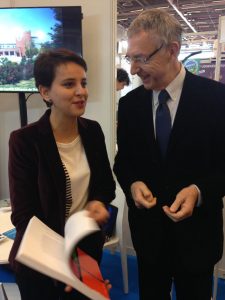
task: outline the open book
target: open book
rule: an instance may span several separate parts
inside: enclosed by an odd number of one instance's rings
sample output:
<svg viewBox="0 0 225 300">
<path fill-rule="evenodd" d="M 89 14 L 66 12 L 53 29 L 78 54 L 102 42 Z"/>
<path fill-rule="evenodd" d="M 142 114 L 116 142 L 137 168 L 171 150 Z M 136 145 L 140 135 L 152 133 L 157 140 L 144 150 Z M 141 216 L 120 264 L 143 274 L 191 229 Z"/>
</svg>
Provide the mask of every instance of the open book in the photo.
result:
<svg viewBox="0 0 225 300">
<path fill-rule="evenodd" d="M 89 298 L 95 300 L 103 300 L 110 299 L 98 265 L 95 260 L 80 249 L 76 247 L 79 241 L 86 236 L 100 229 L 97 224 L 92 218 L 88 217 L 88 212 L 84 210 L 71 215 L 68 219 L 65 226 L 65 238 L 55 232 L 34 216 L 30 221 L 28 225 L 17 253 L 16 260 L 24 264 L 33 269 L 67 284 L 71 286 Z"/>
</svg>

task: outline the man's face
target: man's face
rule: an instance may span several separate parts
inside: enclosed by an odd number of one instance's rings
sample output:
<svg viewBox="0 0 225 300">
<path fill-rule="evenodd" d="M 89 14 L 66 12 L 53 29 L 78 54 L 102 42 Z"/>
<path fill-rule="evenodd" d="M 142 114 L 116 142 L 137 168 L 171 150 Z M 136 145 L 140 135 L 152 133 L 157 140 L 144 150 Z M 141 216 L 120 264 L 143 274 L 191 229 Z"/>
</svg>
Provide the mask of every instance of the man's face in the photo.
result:
<svg viewBox="0 0 225 300">
<path fill-rule="evenodd" d="M 141 79 L 145 88 L 150 89 L 159 90 L 165 87 L 170 82 L 167 82 L 171 69 L 171 57 L 169 49 L 162 41 L 153 31 L 149 33 L 142 31 L 136 34 L 132 35 L 128 40 L 128 45 L 127 56 L 131 61 L 131 68 L 130 73 L 133 75 L 137 74 Z"/>
</svg>

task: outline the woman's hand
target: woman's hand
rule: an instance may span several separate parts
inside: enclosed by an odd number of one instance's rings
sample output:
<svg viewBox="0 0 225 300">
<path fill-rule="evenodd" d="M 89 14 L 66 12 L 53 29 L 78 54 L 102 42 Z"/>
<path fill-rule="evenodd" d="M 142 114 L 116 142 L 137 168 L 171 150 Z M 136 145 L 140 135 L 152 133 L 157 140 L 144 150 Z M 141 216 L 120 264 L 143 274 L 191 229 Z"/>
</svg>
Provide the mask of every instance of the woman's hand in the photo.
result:
<svg viewBox="0 0 225 300">
<path fill-rule="evenodd" d="M 64 290 L 64 291 L 69 293 L 70 292 L 73 290 L 73 287 L 72 287 L 68 285 L 67 285 Z"/>
<path fill-rule="evenodd" d="M 89 211 L 89 216 L 94 219 L 95 219 L 96 222 L 101 225 L 102 224 L 106 223 L 109 217 L 109 213 L 106 208 L 104 204 L 100 201 L 96 200 L 89 201 L 85 208 L 86 209 Z"/>
<path fill-rule="evenodd" d="M 111 291 L 112 286 L 109 280 L 107 279 L 103 282 L 105 282 L 105 285 L 109 293 L 110 289 Z"/>
<path fill-rule="evenodd" d="M 110 291 L 112 287 L 112 286 L 109 280 L 107 279 L 103 282 L 105 282 L 105 285 L 108 291 Z M 67 285 L 64 290 L 66 292 L 71 292 L 73 289 L 73 287 L 72 287 L 68 285 Z"/>
</svg>

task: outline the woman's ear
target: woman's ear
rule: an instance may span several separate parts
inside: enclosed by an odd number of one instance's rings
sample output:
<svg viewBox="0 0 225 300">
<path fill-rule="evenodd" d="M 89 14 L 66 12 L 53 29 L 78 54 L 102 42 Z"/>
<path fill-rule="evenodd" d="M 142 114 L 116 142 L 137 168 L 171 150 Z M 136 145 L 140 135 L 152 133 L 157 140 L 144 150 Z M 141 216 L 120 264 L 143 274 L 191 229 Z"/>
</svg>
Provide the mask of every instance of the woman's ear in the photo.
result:
<svg viewBox="0 0 225 300">
<path fill-rule="evenodd" d="M 49 93 L 49 88 L 42 85 L 39 85 L 38 89 L 40 94 L 42 97 L 46 102 L 50 102 L 51 104 L 51 99 Z"/>
</svg>

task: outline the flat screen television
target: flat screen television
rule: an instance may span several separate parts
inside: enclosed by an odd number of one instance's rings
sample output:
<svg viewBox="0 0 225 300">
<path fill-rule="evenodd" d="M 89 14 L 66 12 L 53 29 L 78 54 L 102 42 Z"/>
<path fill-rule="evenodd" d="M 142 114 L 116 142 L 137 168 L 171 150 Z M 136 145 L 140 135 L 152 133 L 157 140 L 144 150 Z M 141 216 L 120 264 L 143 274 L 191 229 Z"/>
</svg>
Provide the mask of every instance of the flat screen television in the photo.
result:
<svg viewBox="0 0 225 300">
<path fill-rule="evenodd" d="M 35 59 L 40 51 L 52 48 L 67 48 L 82 56 L 82 17 L 81 6 L 66 6 L 60 7 L 41 7 L 19 8 L 14 7 L 6 8 L 0 8 L 0 92 L 4 92 L 30 93 L 37 92 L 34 81 L 33 74 L 33 66 Z"/>
</svg>

